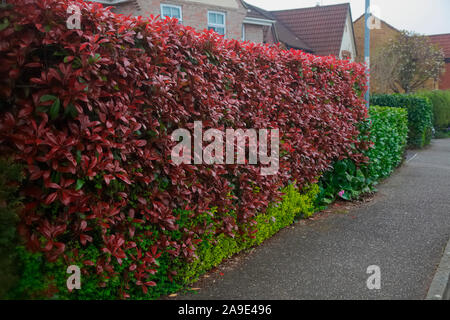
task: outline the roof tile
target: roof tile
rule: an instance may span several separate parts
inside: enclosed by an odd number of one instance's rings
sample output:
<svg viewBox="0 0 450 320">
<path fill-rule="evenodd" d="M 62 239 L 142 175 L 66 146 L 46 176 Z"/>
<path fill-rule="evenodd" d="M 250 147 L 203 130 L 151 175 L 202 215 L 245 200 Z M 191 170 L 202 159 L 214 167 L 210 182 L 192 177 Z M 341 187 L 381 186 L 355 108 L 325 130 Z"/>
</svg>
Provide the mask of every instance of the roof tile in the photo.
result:
<svg viewBox="0 0 450 320">
<path fill-rule="evenodd" d="M 432 43 L 438 45 L 443 49 L 445 56 L 446 60 L 450 58 L 450 34 L 440 34 L 438 35 L 432 35 L 428 36 Z"/>
<path fill-rule="evenodd" d="M 320 55 L 334 55 L 339 56 L 344 28 L 349 10 L 349 3 L 326 6 L 318 6 L 309 8 L 275 11 L 271 12 L 276 18 L 298 37 L 310 45 L 313 49 L 315 54 Z"/>
<path fill-rule="evenodd" d="M 251 17 L 265 19 L 274 20 L 276 21 L 274 25 L 275 32 L 277 37 L 279 41 L 292 48 L 299 49 L 312 53 L 313 49 L 302 39 L 293 33 L 270 12 L 255 6 L 249 4 L 245 2 L 243 2 L 248 11 L 246 16 Z"/>
</svg>

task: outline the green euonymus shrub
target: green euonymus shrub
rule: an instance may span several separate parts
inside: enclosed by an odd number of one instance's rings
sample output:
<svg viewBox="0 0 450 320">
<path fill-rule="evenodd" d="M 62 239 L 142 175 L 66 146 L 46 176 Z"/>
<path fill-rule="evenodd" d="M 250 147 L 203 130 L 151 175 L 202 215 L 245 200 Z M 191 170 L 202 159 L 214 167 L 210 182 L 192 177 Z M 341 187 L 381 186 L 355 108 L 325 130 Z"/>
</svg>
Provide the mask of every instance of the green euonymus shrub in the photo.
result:
<svg viewBox="0 0 450 320">
<path fill-rule="evenodd" d="M 193 219 L 190 211 L 180 209 L 176 211 L 178 219 L 179 230 L 196 228 L 199 224 L 205 224 L 210 226 L 198 241 L 192 244 L 196 250 L 196 258 L 188 263 L 182 259 L 172 259 L 169 254 L 158 257 L 159 270 L 147 281 L 158 281 L 159 285 L 148 289 L 148 293 L 144 294 L 140 289 L 128 291 L 129 297 L 136 300 L 143 299 L 155 299 L 178 291 L 197 280 L 200 276 L 218 265 L 224 260 L 244 250 L 260 244 L 283 228 L 290 225 L 297 219 L 310 217 L 315 211 L 315 201 L 319 191 L 318 184 L 305 187 L 301 192 L 291 184 L 283 189 L 284 195 L 282 201 L 270 205 L 265 213 L 257 215 L 254 222 L 245 227 L 254 228 L 253 238 L 244 233 L 233 238 L 222 233 L 216 234 L 218 223 L 214 216 L 216 212 L 215 208 Z M 48 263 L 41 253 L 30 253 L 19 245 L 17 252 L 19 259 L 18 268 L 21 275 L 20 281 L 10 293 L 9 298 L 31 299 L 36 298 L 69 299 L 117 299 L 117 293 L 125 289 L 119 276 L 106 279 L 91 275 L 87 278 L 81 275 L 81 289 L 69 292 L 66 287 L 66 281 L 69 275 L 66 273 L 67 263 L 61 259 L 54 263 Z M 75 265 L 82 265 L 86 259 L 95 263 L 99 256 L 94 243 L 79 249 L 78 257 L 70 257 Z M 124 259 L 121 266 L 112 258 L 117 270 L 128 268 L 132 265 L 132 261 Z M 183 233 L 179 231 L 167 231 L 166 235 L 172 239 L 180 238 Z M 152 239 L 143 237 L 142 241 L 149 243 L 140 245 L 152 246 Z M 174 268 L 178 271 L 175 275 L 168 272 Z M 103 289 L 98 286 L 102 283 L 109 283 Z M 142 234 L 146 232 L 155 232 L 150 230 L 139 230 Z M 231 211 L 229 215 L 235 214 Z"/>
<path fill-rule="evenodd" d="M 433 113 L 434 117 L 433 121 L 434 125 L 437 131 L 446 129 L 450 127 L 450 90 L 436 90 L 434 91 L 425 91 L 419 92 L 419 95 L 425 97 L 429 99 L 432 105 Z"/>
<path fill-rule="evenodd" d="M 405 108 L 408 112 L 408 126 L 409 128 L 408 143 L 409 147 L 422 148 L 431 142 L 433 123 L 433 116 L 432 105 L 428 98 L 418 95 L 396 94 L 386 94 L 378 95 L 376 94 L 371 96 L 370 100 L 372 105 L 384 106 L 400 108 Z"/>
<path fill-rule="evenodd" d="M 285 194 L 282 202 L 270 205 L 266 213 L 255 216 L 255 230 L 254 237 L 251 238 L 247 236 L 232 238 L 221 234 L 217 237 L 212 234 L 207 234 L 198 246 L 197 251 L 198 258 L 191 263 L 180 267 L 179 276 L 182 280 L 180 282 L 188 284 L 198 279 L 199 276 L 214 267 L 218 265 L 224 260 L 243 250 L 260 244 L 265 240 L 270 238 L 279 231 L 287 226 L 291 225 L 296 219 L 310 217 L 315 211 L 315 201 L 319 191 L 319 185 L 315 184 L 305 188 L 301 193 L 291 184 L 283 190 Z"/>
<path fill-rule="evenodd" d="M 320 192 L 318 199 L 319 206 L 327 205 L 333 202 L 338 194 L 342 198 L 346 200 L 350 200 L 358 198 L 362 194 L 371 192 L 379 181 L 387 177 L 401 164 L 407 143 L 408 131 L 408 112 L 404 109 L 398 108 L 371 106 L 369 111 L 370 119 L 367 123 L 361 124 L 361 132 L 370 131 L 370 139 L 374 145 L 369 150 L 365 151 L 365 155 L 369 158 L 369 162 L 358 167 L 352 160 L 346 159 L 336 162 L 333 167 L 333 170 L 325 173 L 319 182 Z"/>
</svg>

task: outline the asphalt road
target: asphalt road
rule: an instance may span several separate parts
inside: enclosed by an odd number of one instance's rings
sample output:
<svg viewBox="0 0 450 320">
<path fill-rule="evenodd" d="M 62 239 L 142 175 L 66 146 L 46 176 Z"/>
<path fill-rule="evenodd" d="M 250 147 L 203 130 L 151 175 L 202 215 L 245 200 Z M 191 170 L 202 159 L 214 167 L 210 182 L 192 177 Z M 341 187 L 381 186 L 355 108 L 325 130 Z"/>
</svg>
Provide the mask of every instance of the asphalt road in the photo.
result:
<svg viewBox="0 0 450 320">
<path fill-rule="evenodd" d="M 200 288 L 197 292 L 179 296 L 178 299 L 356 299 L 424 299 L 450 236 L 450 139 L 433 141 L 432 146 L 426 150 L 410 153 L 407 161 L 394 175 L 379 186 L 379 192 L 371 201 L 308 223 L 300 223 L 283 230 L 250 253 L 239 255 L 228 262 L 218 271 L 210 274 L 193 286 Z M 369 290 L 367 286 L 367 268 L 373 265 L 379 266 L 381 274 L 381 289 Z"/>
</svg>

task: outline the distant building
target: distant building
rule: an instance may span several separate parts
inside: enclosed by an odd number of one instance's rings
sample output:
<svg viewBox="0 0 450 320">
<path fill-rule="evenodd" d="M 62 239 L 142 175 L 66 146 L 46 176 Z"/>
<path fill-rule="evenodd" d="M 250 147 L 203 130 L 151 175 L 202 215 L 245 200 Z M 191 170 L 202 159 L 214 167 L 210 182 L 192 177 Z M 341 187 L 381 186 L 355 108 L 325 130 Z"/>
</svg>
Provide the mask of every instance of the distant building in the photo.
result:
<svg viewBox="0 0 450 320">
<path fill-rule="evenodd" d="M 450 34 L 444 34 L 438 35 L 427 36 L 432 43 L 442 48 L 445 54 L 446 71 L 440 79 L 440 81 L 430 80 L 424 85 L 424 89 L 450 89 Z M 370 45 L 371 53 L 371 61 L 377 55 L 380 50 L 399 35 L 402 32 L 379 18 L 380 28 L 371 29 L 371 41 Z M 355 61 L 363 63 L 364 61 L 364 49 L 365 27 L 365 19 L 364 14 L 356 20 L 353 22 L 354 27 L 358 55 Z M 392 92 L 391 90 L 386 88 L 383 84 L 377 83 L 375 79 L 371 79 L 371 92 L 384 92 L 388 93 Z"/>
<path fill-rule="evenodd" d="M 397 29 L 383 20 L 379 19 L 380 25 L 380 29 L 371 29 L 370 36 L 371 40 L 370 42 L 371 58 L 377 54 L 379 50 L 389 43 L 390 41 L 395 39 L 401 32 Z M 357 62 L 364 62 L 364 58 L 365 30 L 365 16 L 364 14 L 355 20 L 353 24 L 354 26 L 355 36 L 358 55 L 356 59 Z"/>
<path fill-rule="evenodd" d="M 277 11 L 272 11 L 273 16 L 297 37 L 307 44 L 312 50 L 314 54 L 322 56 L 333 55 L 343 59 L 349 58 L 354 61 L 357 56 L 358 52 L 356 45 L 355 35 L 353 27 L 351 10 L 349 2 L 343 4 L 296 9 Z"/>
<path fill-rule="evenodd" d="M 191 26 L 198 30 L 211 29 L 227 38 L 262 43 L 275 44 L 280 43 L 288 49 L 298 49 L 321 56 L 334 55 L 340 58 L 347 58 L 354 60 L 357 55 L 357 51 L 353 28 L 350 5 L 346 4 L 277 11 L 267 11 L 249 4 L 241 0 L 94 0 L 107 5 L 113 6 L 116 13 L 139 15 L 150 15 L 176 18 L 183 24 Z"/>
<path fill-rule="evenodd" d="M 265 38 L 271 39 L 265 35 L 269 33 L 274 21 L 264 18 L 254 16 L 247 11 L 246 3 L 240 0 L 96 0 L 94 1 L 114 6 L 115 13 L 138 15 L 145 16 L 150 15 L 174 18 L 178 19 L 182 24 L 190 26 L 200 31 L 206 29 L 213 30 L 229 39 L 246 40 L 258 43 L 263 43 Z"/>
<path fill-rule="evenodd" d="M 438 46 L 443 49 L 445 57 L 445 71 L 443 75 L 441 77 L 438 85 L 439 89 L 444 90 L 450 90 L 450 34 L 441 34 L 437 35 L 433 35 L 429 36 L 428 37 L 432 43 Z"/>
<path fill-rule="evenodd" d="M 377 53 L 392 40 L 402 33 L 393 26 L 382 20 L 378 18 L 380 28 L 376 29 L 372 29 L 370 33 L 370 56 L 372 62 Z M 365 37 L 365 16 L 364 14 L 353 22 L 355 32 L 355 36 L 357 49 L 358 54 L 356 60 L 357 62 L 364 63 L 364 59 L 365 51 L 364 53 Z M 392 91 L 386 87 L 383 83 L 377 83 L 376 79 L 371 79 L 371 92 L 386 93 L 392 93 Z"/>
</svg>

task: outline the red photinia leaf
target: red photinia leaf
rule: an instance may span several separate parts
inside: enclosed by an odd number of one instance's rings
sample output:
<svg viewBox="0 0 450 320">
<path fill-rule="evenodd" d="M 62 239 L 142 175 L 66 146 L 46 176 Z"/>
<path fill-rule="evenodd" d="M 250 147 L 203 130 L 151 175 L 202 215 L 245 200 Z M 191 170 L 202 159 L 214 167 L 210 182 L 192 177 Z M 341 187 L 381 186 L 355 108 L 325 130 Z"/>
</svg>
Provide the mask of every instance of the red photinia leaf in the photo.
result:
<svg viewBox="0 0 450 320">
<path fill-rule="evenodd" d="M 146 284 L 144 285 L 149 286 L 156 286 L 156 283 L 153 281 L 148 281 L 144 283 Z"/>
<path fill-rule="evenodd" d="M 138 147 L 142 147 L 146 145 L 147 143 L 147 141 L 143 140 L 136 140 L 135 145 Z"/>
<path fill-rule="evenodd" d="M 127 183 L 127 184 L 131 184 L 131 182 L 128 178 L 128 177 L 122 174 L 116 174 L 117 177 Z"/>
<path fill-rule="evenodd" d="M 86 245 L 88 241 L 89 242 L 92 242 L 93 240 L 91 236 L 85 234 L 81 234 L 80 237 L 80 241 L 82 245 Z"/>
<path fill-rule="evenodd" d="M 47 196 L 46 201 L 45 199 L 45 204 L 48 205 L 49 205 L 55 201 L 58 195 L 58 193 L 56 192 L 53 193 Z"/>
</svg>

